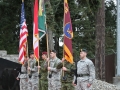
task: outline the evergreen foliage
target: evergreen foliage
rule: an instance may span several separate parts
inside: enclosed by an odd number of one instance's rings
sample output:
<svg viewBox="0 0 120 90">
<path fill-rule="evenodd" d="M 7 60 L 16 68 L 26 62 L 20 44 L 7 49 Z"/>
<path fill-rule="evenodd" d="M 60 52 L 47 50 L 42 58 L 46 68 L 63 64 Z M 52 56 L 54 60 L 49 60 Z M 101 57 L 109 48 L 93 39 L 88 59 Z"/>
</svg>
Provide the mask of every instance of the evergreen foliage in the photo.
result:
<svg viewBox="0 0 120 90">
<path fill-rule="evenodd" d="M 69 7 L 70 11 L 73 29 L 74 33 L 73 44 L 73 48 L 74 54 L 80 55 L 79 54 L 79 52 L 80 48 L 84 48 L 88 49 L 89 53 L 90 54 L 88 54 L 90 58 L 94 58 L 95 52 L 95 13 L 100 5 L 99 0 L 95 0 L 92 2 L 93 0 L 77 0 L 76 2 L 73 0 L 68 0 Z M 0 50 L 7 50 L 9 54 L 10 53 L 14 53 L 16 54 L 18 53 L 19 43 L 19 34 L 20 28 L 19 26 L 21 10 L 21 2 L 23 1 L 17 0 L 3 0 L 1 1 L 0 2 Z M 59 38 L 62 37 L 63 31 L 63 16 L 64 12 L 63 7 L 63 0 L 50 0 L 46 2 L 46 8 L 47 18 L 48 30 L 52 30 L 54 34 L 55 47 L 57 47 L 55 49 L 59 50 L 59 57 L 62 57 L 62 51 L 63 48 L 58 46 L 59 44 Z M 105 46 L 106 44 L 106 54 L 112 54 L 114 50 L 115 52 L 116 46 L 116 7 L 113 1 L 112 0 L 108 2 L 105 2 L 105 12 L 106 16 L 105 17 L 106 29 L 105 31 L 106 35 L 105 42 L 106 40 Z M 28 38 L 29 50 L 32 50 L 32 45 L 33 25 L 32 12 L 33 4 L 33 0 L 25 0 L 25 15 L 28 28 L 29 35 Z M 44 37 L 40 43 L 40 51 L 45 51 L 46 49 L 46 37 Z"/>
</svg>

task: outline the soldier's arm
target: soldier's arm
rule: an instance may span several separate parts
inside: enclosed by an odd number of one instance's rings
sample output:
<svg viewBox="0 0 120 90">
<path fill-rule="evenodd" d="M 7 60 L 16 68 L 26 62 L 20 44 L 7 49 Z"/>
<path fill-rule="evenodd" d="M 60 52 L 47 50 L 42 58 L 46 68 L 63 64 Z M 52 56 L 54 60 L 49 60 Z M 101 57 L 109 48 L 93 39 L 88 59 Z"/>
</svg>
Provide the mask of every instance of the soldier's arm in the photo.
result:
<svg viewBox="0 0 120 90">
<path fill-rule="evenodd" d="M 50 70 L 51 71 L 55 72 L 59 72 L 61 70 L 61 66 L 60 63 L 61 65 L 61 61 L 59 60 L 58 60 L 57 65 L 55 67 L 51 67 Z M 60 68 L 59 66 L 60 65 Z"/>
<path fill-rule="evenodd" d="M 34 68 L 30 68 L 31 71 L 38 71 L 38 67 L 36 66 L 32 67 Z"/>
<path fill-rule="evenodd" d="M 75 73 L 72 71 L 76 69 L 75 67 L 75 63 L 71 64 L 70 65 L 67 69 L 67 73 L 71 74 Z"/>
<path fill-rule="evenodd" d="M 57 65 L 56 67 L 52 67 L 51 66 L 50 71 L 57 72 L 58 72 L 62 69 L 58 68 L 57 69 Z"/>
<path fill-rule="evenodd" d="M 43 72 L 46 72 L 47 71 L 47 67 L 42 67 L 39 69 Z"/>
<path fill-rule="evenodd" d="M 26 67 L 28 67 L 28 62 L 26 60 L 24 63 L 25 68 Z"/>
<path fill-rule="evenodd" d="M 91 62 L 93 61 L 89 62 L 88 67 L 90 76 L 89 79 L 89 83 L 92 84 L 92 83 L 95 78 L 95 68 L 93 62 Z"/>
<path fill-rule="evenodd" d="M 50 71 L 57 72 L 61 71 L 59 70 L 61 69 L 51 68 Z"/>
<path fill-rule="evenodd" d="M 75 80 L 78 78 L 74 75 L 73 80 L 74 85 L 75 84 Z"/>
<path fill-rule="evenodd" d="M 20 78 L 20 72 L 17 77 L 18 78 Z"/>
</svg>

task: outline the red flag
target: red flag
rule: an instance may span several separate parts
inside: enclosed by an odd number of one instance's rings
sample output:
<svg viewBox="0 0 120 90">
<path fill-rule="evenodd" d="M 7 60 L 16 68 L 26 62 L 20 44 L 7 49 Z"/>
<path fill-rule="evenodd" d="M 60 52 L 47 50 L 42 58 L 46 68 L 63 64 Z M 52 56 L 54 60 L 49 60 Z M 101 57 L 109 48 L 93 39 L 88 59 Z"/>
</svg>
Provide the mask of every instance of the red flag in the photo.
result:
<svg viewBox="0 0 120 90">
<path fill-rule="evenodd" d="M 38 29 L 38 0 L 35 0 L 34 7 L 34 15 L 33 28 L 33 45 L 34 55 L 36 60 L 39 60 L 39 42 Z"/>
<path fill-rule="evenodd" d="M 24 6 L 24 2 L 22 2 L 21 12 L 21 16 L 20 29 L 20 35 L 19 48 L 19 62 L 23 64 L 24 62 L 24 57 L 26 56 L 27 52 L 27 44 L 26 46 L 28 33 L 25 17 L 25 13 Z"/>
<path fill-rule="evenodd" d="M 64 30 L 63 28 L 64 36 L 64 48 L 63 46 L 64 50 L 64 58 L 71 63 L 73 63 L 73 57 L 72 52 L 73 54 L 72 49 L 72 42 L 73 34 L 71 21 L 69 9 L 67 0 L 64 0 L 64 21 L 63 25 L 65 26 L 63 26 Z"/>
</svg>

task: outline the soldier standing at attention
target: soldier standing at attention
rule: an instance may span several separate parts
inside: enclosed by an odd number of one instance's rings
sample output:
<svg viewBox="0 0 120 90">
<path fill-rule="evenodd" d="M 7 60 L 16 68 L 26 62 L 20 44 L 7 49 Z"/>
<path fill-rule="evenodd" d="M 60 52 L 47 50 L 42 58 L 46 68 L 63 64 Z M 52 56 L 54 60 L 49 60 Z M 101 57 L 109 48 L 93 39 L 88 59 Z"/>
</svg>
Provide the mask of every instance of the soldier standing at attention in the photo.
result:
<svg viewBox="0 0 120 90">
<path fill-rule="evenodd" d="M 38 70 L 40 67 L 41 66 L 36 66 L 36 61 L 34 57 L 34 53 L 32 51 L 30 54 L 30 58 L 28 62 L 29 63 L 28 70 L 29 75 L 28 84 L 28 90 L 39 90 L 39 83 Z"/>
<path fill-rule="evenodd" d="M 92 83 L 95 78 L 95 69 L 94 65 L 92 61 L 86 57 L 87 55 L 87 50 L 85 49 L 81 49 L 80 53 L 80 57 L 81 61 L 80 59 L 77 63 L 77 76 L 78 77 L 74 76 L 73 85 L 76 86 L 76 90 L 92 90 Z M 77 79 L 77 86 L 75 83 L 74 85 L 75 79 Z"/>
<path fill-rule="evenodd" d="M 42 52 L 42 59 L 44 60 L 41 64 L 40 71 L 41 79 L 40 77 L 40 82 L 41 86 L 40 84 L 41 88 L 41 89 L 38 90 L 48 90 L 48 82 L 47 77 L 48 73 L 47 69 L 48 63 L 47 59 L 48 60 L 47 56 L 47 52 Z"/>
<path fill-rule="evenodd" d="M 59 64 L 63 62 L 58 58 L 57 59 L 56 52 L 55 50 L 51 50 L 50 52 L 50 56 L 51 58 L 49 62 L 48 71 L 49 71 L 48 78 L 48 90 L 61 90 L 61 69 L 57 67 L 58 65 Z"/>
<path fill-rule="evenodd" d="M 27 85 L 28 81 L 27 83 L 28 79 L 27 71 L 28 63 L 27 65 L 28 58 L 26 56 L 25 59 L 24 63 L 21 68 L 21 71 L 18 76 L 17 79 L 18 81 L 20 78 L 20 90 L 27 90 Z"/>
<path fill-rule="evenodd" d="M 61 69 L 64 71 L 64 75 L 62 79 L 62 90 L 74 90 L 74 85 L 73 87 L 72 82 L 74 74 L 72 71 L 72 69 L 75 69 L 75 64 L 72 64 L 65 60 L 64 63 L 64 67 Z"/>
</svg>

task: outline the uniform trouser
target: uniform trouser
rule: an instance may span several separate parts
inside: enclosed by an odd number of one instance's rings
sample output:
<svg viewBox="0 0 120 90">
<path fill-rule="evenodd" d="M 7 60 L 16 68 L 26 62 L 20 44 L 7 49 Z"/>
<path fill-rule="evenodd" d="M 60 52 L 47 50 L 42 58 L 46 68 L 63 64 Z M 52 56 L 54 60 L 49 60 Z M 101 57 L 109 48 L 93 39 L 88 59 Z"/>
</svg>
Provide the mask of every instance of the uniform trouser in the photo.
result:
<svg viewBox="0 0 120 90">
<path fill-rule="evenodd" d="M 39 80 L 38 76 L 31 76 L 33 77 L 29 78 L 28 83 L 28 90 L 39 90 Z"/>
<path fill-rule="evenodd" d="M 39 86 L 40 85 L 39 87 L 41 88 L 38 90 L 48 90 L 48 80 L 44 79 L 41 79 L 40 82 Z"/>
<path fill-rule="evenodd" d="M 27 84 L 28 86 L 27 79 L 27 78 L 20 78 L 20 90 L 27 90 Z"/>
<path fill-rule="evenodd" d="M 48 90 L 61 90 L 61 81 L 60 80 L 48 79 Z"/>
<path fill-rule="evenodd" d="M 73 87 L 72 82 L 62 82 L 62 89 L 60 90 L 74 90 L 74 85 Z"/>
<path fill-rule="evenodd" d="M 92 86 L 88 87 L 87 88 L 87 84 L 89 84 L 88 80 L 84 81 L 81 81 L 78 77 L 77 79 L 77 86 L 75 86 L 75 90 L 92 90 Z"/>
</svg>

